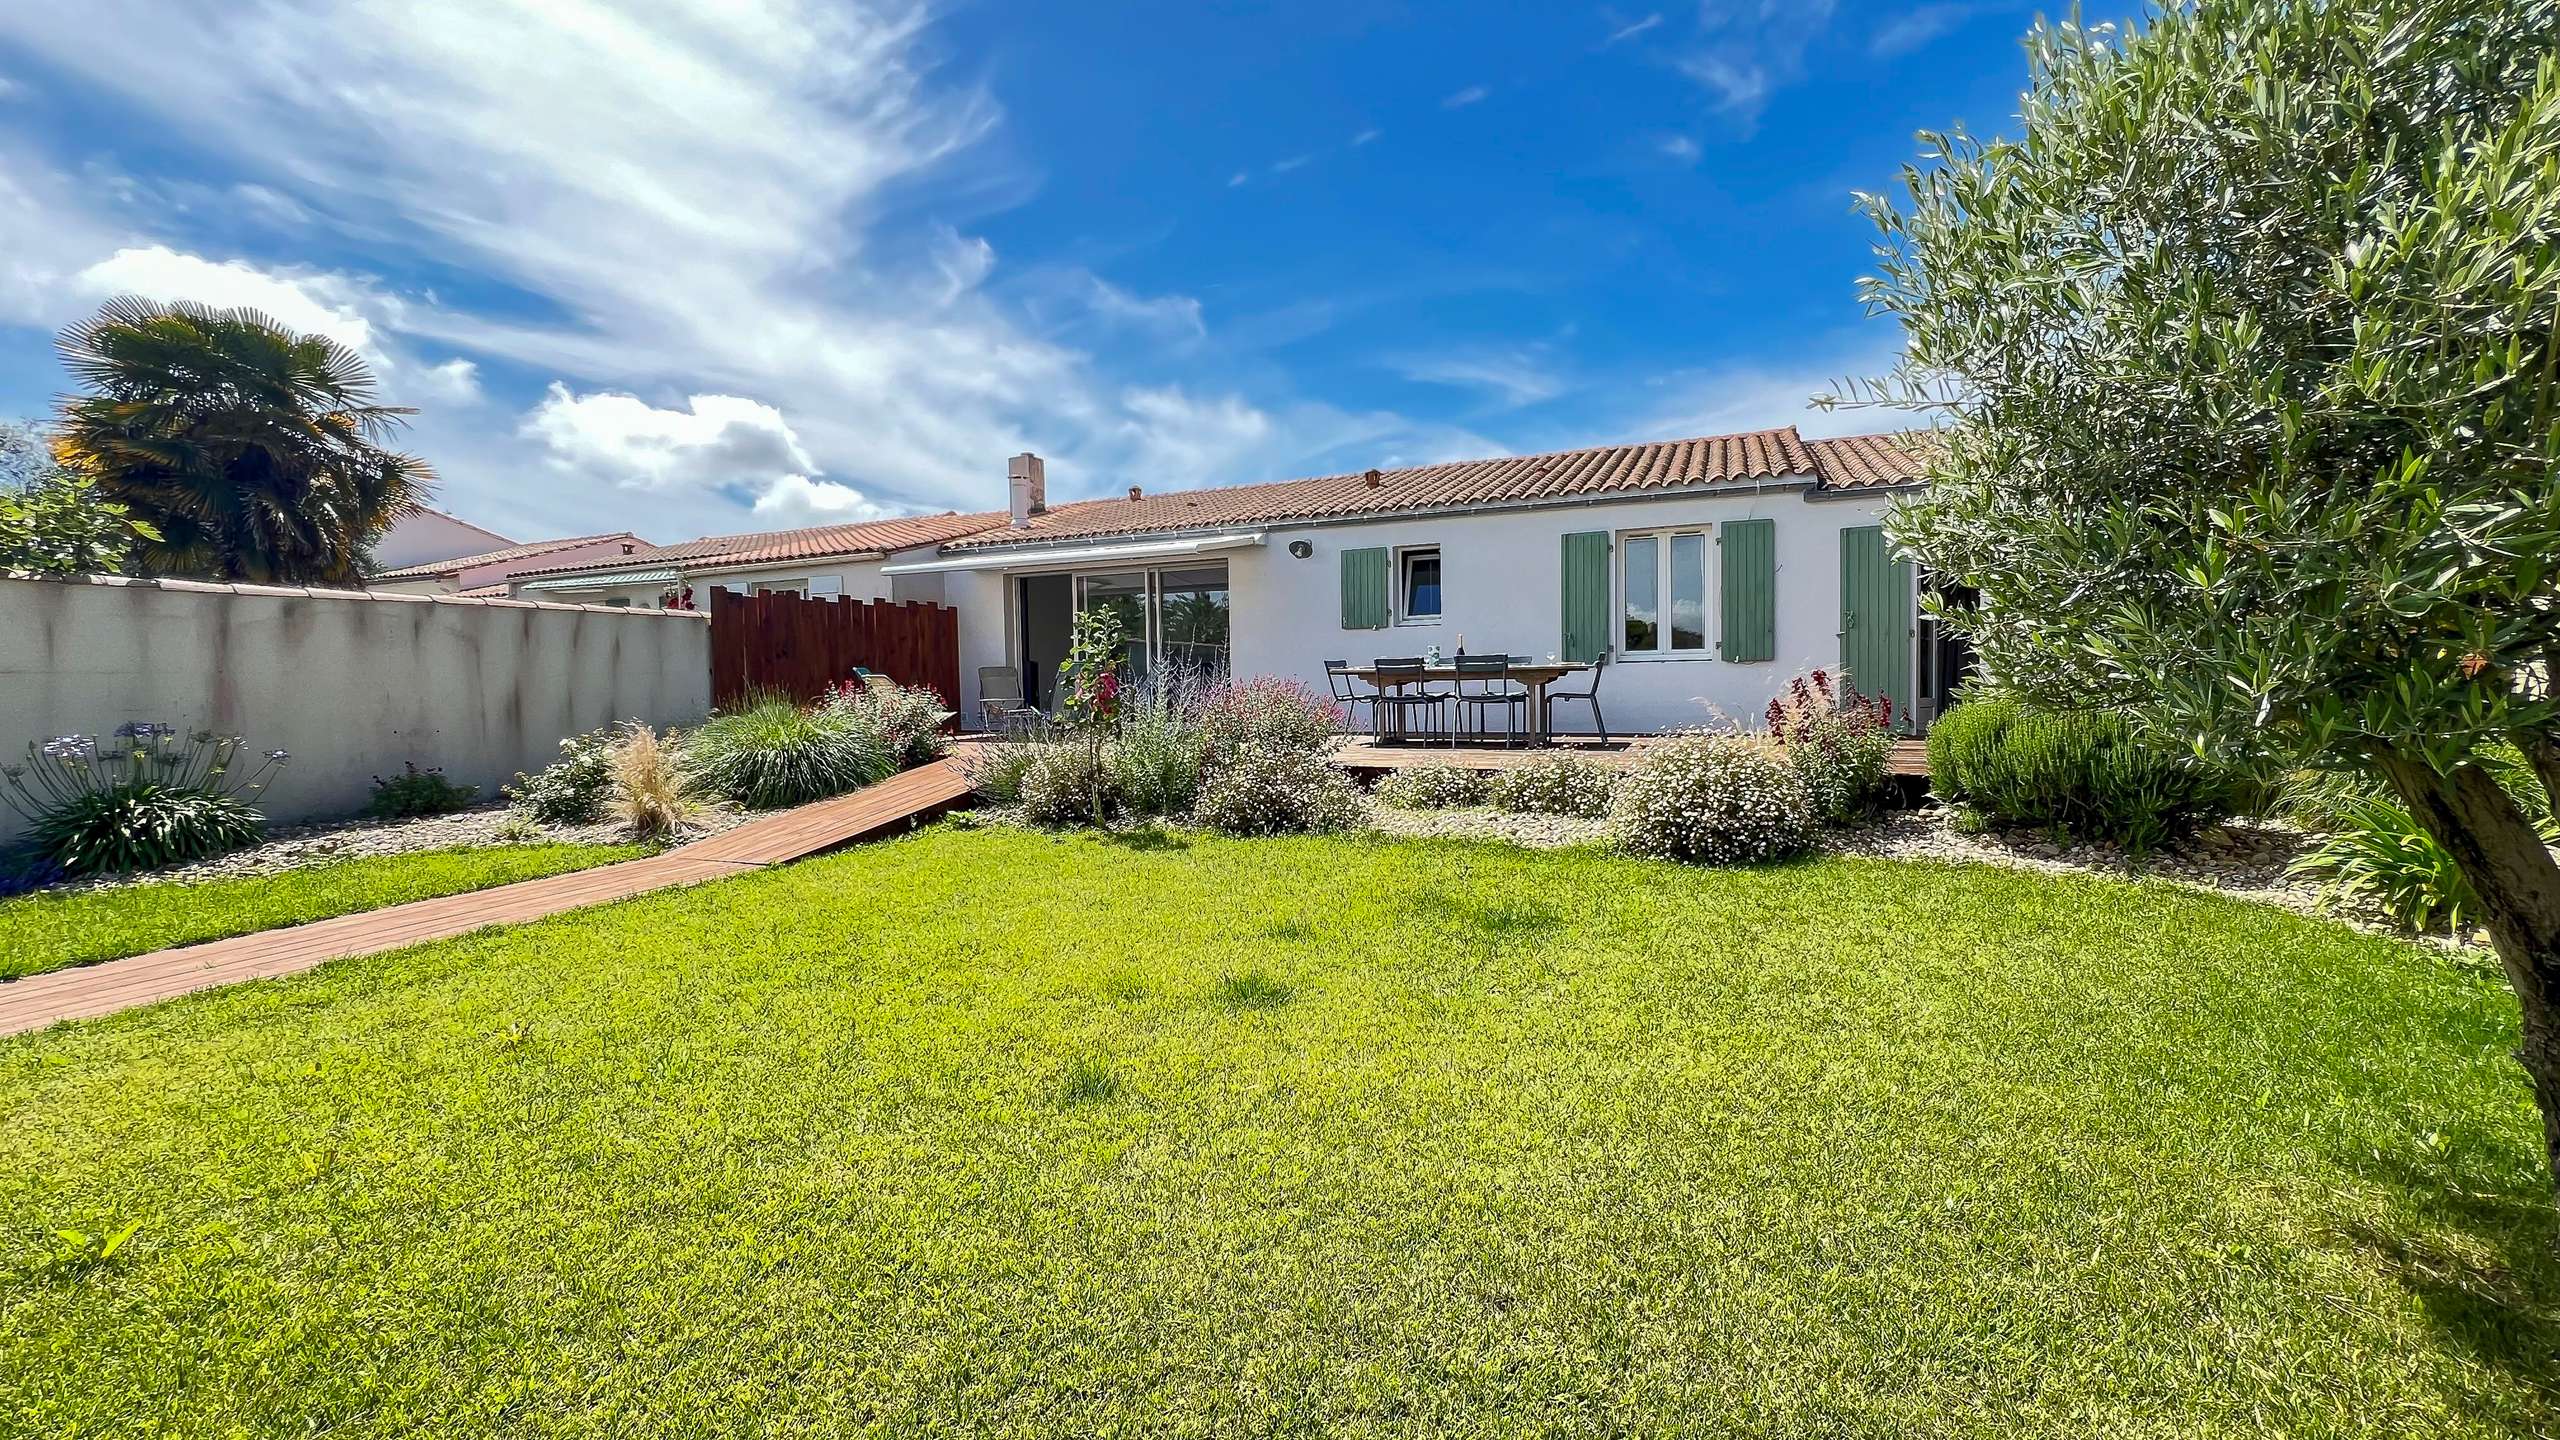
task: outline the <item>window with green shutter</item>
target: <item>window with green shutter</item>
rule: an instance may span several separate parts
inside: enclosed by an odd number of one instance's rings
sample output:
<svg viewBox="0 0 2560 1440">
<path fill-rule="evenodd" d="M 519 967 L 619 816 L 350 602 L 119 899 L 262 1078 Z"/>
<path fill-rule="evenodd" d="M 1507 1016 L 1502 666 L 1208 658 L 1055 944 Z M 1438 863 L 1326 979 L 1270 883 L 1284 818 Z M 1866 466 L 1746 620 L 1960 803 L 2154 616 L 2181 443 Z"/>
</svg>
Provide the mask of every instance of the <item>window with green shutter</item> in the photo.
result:
<svg viewBox="0 0 2560 1440">
<path fill-rule="evenodd" d="M 1390 551 L 1384 547 L 1343 550 L 1340 555 L 1342 628 L 1347 630 L 1384 629 L 1389 625 L 1389 583 Z"/>
<path fill-rule="evenodd" d="M 1729 522 L 1721 527 L 1719 542 L 1722 577 L 1721 599 L 1722 623 L 1720 642 L 1722 658 L 1732 662 L 1767 662 L 1775 658 L 1775 576 L 1774 521 L 1766 519 Z"/>
<path fill-rule="evenodd" d="M 1567 533 L 1562 538 L 1562 656 L 1569 661 L 1586 662 L 1598 661 L 1609 648 L 1611 625 L 1611 579 L 1610 538 L 1607 531 Z"/>
</svg>

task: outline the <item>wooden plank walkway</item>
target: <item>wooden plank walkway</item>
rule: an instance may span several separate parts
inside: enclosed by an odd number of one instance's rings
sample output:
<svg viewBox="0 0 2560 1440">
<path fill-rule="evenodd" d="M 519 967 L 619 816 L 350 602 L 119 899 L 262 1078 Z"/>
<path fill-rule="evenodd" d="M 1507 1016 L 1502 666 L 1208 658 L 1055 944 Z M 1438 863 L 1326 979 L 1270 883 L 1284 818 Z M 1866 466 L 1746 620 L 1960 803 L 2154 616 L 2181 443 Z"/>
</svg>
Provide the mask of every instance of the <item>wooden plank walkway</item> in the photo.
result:
<svg viewBox="0 0 2560 1440">
<path fill-rule="evenodd" d="M 102 1014 L 216 986 L 295 973 L 337 958 L 380 952 L 737 874 L 903 830 L 965 803 L 971 788 L 957 756 L 910 770 L 861 791 L 779 813 L 657 856 L 42 974 L 0 985 L 0 1036 Z"/>
</svg>

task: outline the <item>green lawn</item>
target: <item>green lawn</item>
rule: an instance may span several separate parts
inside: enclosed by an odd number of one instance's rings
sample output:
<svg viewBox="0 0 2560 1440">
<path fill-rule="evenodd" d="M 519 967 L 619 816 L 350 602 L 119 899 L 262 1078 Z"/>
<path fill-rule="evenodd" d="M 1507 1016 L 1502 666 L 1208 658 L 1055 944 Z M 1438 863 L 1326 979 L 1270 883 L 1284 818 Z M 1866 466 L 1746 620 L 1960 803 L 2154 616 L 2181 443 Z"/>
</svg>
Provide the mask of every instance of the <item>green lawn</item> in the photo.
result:
<svg viewBox="0 0 2560 1440">
<path fill-rule="evenodd" d="M 640 847 L 582 844 L 538 844 L 463 848 L 354 859 L 268 875 L 192 882 L 157 882 L 59 894 L 36 894 L 0 901 L 0 981 L 73 966 L 592 867 L 645 853 Z"/>
<path fill-rule="evenodd" d="M 0 1434 L 764 1436 L 790 1434 L 2522 1435 L 2560 1428 L 2560 1241 L 2501 986 L 2417 948 L 2170 887 L 1848 859 L 1744 874 L 1450 842 L 1067 838 L 943 827 L 908 840 L 0 1043 Z M 105 1235 L 139 1226 L 110 1259 L 53 1232 Z"/>
</svg>

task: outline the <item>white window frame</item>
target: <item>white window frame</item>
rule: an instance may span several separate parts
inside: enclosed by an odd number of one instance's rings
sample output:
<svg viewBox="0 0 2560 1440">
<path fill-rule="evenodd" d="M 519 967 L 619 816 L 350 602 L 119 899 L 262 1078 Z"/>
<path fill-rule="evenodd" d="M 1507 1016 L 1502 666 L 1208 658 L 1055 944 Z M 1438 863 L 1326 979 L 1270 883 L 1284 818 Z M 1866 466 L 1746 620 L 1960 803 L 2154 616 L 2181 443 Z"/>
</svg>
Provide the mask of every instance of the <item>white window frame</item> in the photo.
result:
<svg viewBox="0 0 2560 1440">
<path fill-rule="evenodd" d="M 1715 660 L 1715 609 L 1718 601 L 1715 579 L 1716 548 L 1710 522 L 1617 532 L 1613 539 L 1613 598 L 1611 660 L 1639 663 L 1681 663 Z M 1701 645 L 1691 650 L 1669 648 L 1671 635 L 1672 547 L 1675 539 L 1695 537 L 1699 543 Z M 1626 644 L 1628 605 L 1627 567 L 1632 541 L 1656 540 L 1656 649 L 1636 650 Z"/>
<path fill-rule="evenodd" d="M 1398 626 L 1437 626 L 1446 613 L 1448 568 L 1443 548 L 1437 543 L 1398 547 L 1392 552 L 1391 579 L 1391 607 L 1394 624 Z M 1412 560 L 1428 555 L 1439 567 L 1440 612 L 1428 615 L 1414 615 L 1406 612 L 1408 566 Z"/>
<path fill-rule="evenodd" d="M 798 578 L 775 580 L 761 580 L 752 582 L 751 593 L 758 595 L 786 593 L 807 598 L 809 582 L 805 577 Z"/>
</svg>

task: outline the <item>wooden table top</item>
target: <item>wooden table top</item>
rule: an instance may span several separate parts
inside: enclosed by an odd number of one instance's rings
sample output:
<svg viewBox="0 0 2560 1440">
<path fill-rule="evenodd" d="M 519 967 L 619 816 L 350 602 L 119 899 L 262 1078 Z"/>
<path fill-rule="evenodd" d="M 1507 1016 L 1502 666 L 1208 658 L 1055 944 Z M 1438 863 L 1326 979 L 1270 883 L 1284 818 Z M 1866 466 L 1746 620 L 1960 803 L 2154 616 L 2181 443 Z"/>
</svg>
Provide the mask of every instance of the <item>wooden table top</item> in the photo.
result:
<svg viewBox="0 0 2560 1440">
<path fill-rule="evenodd" d="M 1503 673 L 1464 671 L 1463 679 L 1509 678 L 1531 684 L 1546 684 L 1564 676 L 1593 668 L 1590 662 L 1515 662 Z M 1411 683 L 1430 680 L 1454 680 L 1463 676 L 1452 664 L 1425 667 L 1419 671 L 1409 670 L 1381 671 L 1373 664 L 1368 666 L 1350 665 L 1342 672 L 1373 685 L 1384 683 Z"/>
</svg>

